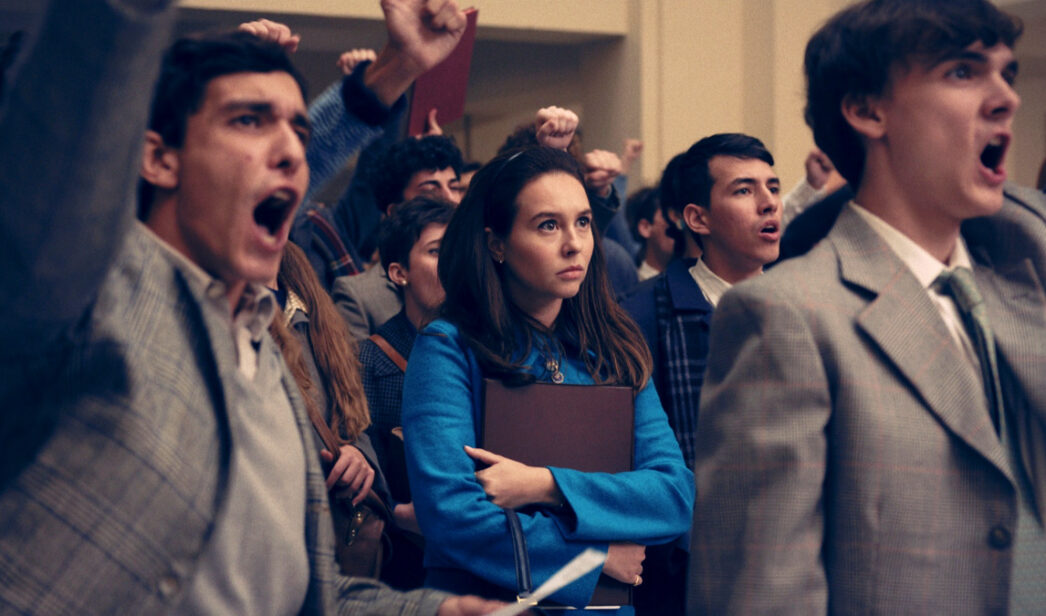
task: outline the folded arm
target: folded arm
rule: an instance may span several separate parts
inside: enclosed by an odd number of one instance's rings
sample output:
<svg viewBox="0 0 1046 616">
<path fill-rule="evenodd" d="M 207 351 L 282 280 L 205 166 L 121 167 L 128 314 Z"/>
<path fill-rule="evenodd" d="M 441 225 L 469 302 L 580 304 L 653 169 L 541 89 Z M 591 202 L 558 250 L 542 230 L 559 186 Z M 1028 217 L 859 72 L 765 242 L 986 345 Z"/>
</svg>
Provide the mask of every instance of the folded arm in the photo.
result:
<svg viewBox="0 0 1046 616">
<path fill-rule="evenodd" d="M 404 389 L 403 421 L 409 475 L 417 518 L 426 539 L 426 564 L 460 568 L 507 589 L 516 588 L 513 551 L 503 510 L 488 499 L 475 474 L 476 464 L 466 453 L 462 445 L 476 445 L 474 415 L 478 392 L 472 388 L 473 376 L 478 376 L 478 368 L 447 324 L 439 322 L 428 331 L 439 330 L 442 334 L 421 333 L 412 351 Z M 588 546 L 606 551 L 607 541 L 569 539 L 566 535 L 564 523 L 547 510 L 520 512 L 519 516 L 527 542 L 533 579 L 544 580 Z M 586 605 L 599 575 L 593 572 L 557 593 L 554 600 L 577 606 Z"/>
<path fill-rule="evenodd" d="M 690 526 L 694 496 L 693 475 L 684 463 L 681 452 L 652 383 L 648 383 L 635 398 L 634 471 L 622 473 L 586 473 L 570 469 L 552 468 L 553 476 L 566 501 L 574 512 L 576 521 L 568 536 L 579 539 L 600 539 L 614 541 L 628 541 L 650 545 L 667 542 L 685 533 Z"/>
</svg>

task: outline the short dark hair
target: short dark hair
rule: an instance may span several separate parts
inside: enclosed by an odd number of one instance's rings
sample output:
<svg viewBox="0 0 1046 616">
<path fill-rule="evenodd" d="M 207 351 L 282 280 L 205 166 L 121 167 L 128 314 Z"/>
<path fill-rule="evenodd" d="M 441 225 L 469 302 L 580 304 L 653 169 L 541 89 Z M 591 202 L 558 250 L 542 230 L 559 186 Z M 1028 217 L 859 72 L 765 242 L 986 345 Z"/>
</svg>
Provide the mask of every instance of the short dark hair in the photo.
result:
<svg viewBox="0 0 1046 616">
<path fill-rule="evenodd" d="M 390 215 L 384 218 L 379 229 L 378 248 L 382 266 L 387 271 L 391 263 L 399 263 L 409 270 L 409 254 L 426 227 L 431 224 L 448 224 L 454 211 L 454 206 L 440 199 L 424 196 L 418 196 L 396 207 Z"/>
<path fill-rule="evenodd" d="M 709 163 L 715 156 L 728 156 L 741 159 L 758 159 L 773 167 L 774 163 L 773 156 L 759 139 L 740 133 L 722 133 L 705 137 L 694 144 L 684 153 L 673 158 L 666 167 L 661 179 L 659 188 L 662 213 L 666 220 L 670 222 L 669 212 L 674 211 L 680 214 L 689 202 L 709 208 L 711 190 L 715 180 L 710 174 Z M 667 233 L 675 240 L 677 250 L 684 238 L 683 231 L 670 224 Z"/>
<path fill-rule="evenodd" d="M 233 31 L 205 34 L 182 38 L 174 42 L 164 55 L 153 97 L 148 128 L 160 134 L 166 146 L 179 147 L 184 143 L 188 118 L 201 108 L 207 87 L 212 80 L 225 75 L 247 72 L 254 73 L 285 72 L 292 76 L 300 88 L 303 99 L 307 100 L 307 86 L 303 77 L 292 63 L 285 50 L 277 43 L 263 40 L 247 32 Z M 154 189 L 150 183 L 139 180 L 139 218 L 145 220 L 152 204 Z"/>
<path fill-rule="evenodd" d="M 420 171 L 437 171 L 450 167 L 459 177 L 463 166 L 462 153 L 451 138 L 439 135 L 432 135 L 419 138 L 409 137 L 390 146 L 372 172 L 372 183 L 378 209 L 384 213 L 388 206 L 403 201 L 403 193 L 413 175 Z"/>
<path fill-rule="evenodd" d="M 638 225 L 640 221 L 652 222 L 659 205 L 658 192 L 656 188 L 646 187 L 635 191 L 627 200 L 625 213 L 629 228 L 634 240 L 641 244 L 645 244 L 646 239 L 641 236 L 638 230 Z"/>
<path fill-rule="evenodd" d="M 891 73 L 896 68 L 908 69 L 914 61 L 929 67 L 979 41 L 989 48 L 1000 42 L 1012 48 L 1022 33 L 1021 21 L 997 9 L 989 0 L 865 0 L 839 12 L 812 36 L 806 48 L 804 65 L 807 85 L 806 123 L 811 127 L 816 144 L 828 156 L 844 178 L 856 189 L 861 182 L 865 160 L 865 152 L 860 138 L 841 113 L 841 104 L 848 98 L 859 100 L 888 93 Z"/>
</svg>

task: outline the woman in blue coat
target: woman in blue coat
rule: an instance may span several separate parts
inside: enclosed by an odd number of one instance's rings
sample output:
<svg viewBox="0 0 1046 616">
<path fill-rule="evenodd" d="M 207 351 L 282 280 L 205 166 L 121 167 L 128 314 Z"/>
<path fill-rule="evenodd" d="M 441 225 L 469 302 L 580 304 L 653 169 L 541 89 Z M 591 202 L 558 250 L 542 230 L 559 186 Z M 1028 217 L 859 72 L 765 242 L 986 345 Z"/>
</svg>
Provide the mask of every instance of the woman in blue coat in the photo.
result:
<svg viewBox="0 0 1046 616">
<path fill-rule="evenodd" d="M 514 559 L 504 508 L 517 510 L 526 538 L 534 587 L 586 548 L 593 547 L 608 553 L 601 573 L 628 584 L 641 585 L 644 546 L 665 543 L 689 530 L 695 487 L 650 380 L 651 357 L 638 329 L 612 299 L 580 167 L 566 152 L 540 147 L 503 154 L 479 171 L 446 230 L 439 259 L 439 275 L 447 295 L 440 319 L 430 324 L 416 340 L 406 375 L 403 416 L 408 468 L 417 517 L 426 539 L 426 585 L 457 592 L 471 592 L 505 599 L 516 595 Z M 633 471 L 614 474 L 528 466 L 475 447 L 482 410 L 482 378 L 499 378 L 510 384 L 543 381 L 560 383 L 629 385 L 636 390 Z M 576 607 L 587 606 L 600 573 L 597 569 L 553 595 L 553 601 Z"/>
</svg>

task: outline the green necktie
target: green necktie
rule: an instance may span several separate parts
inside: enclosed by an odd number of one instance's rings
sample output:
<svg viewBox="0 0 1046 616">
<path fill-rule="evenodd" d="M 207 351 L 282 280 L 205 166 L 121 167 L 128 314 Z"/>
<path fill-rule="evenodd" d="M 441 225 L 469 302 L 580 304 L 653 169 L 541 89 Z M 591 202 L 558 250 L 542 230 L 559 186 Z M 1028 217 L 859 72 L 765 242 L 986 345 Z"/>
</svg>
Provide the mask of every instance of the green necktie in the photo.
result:
<svg viewBox="0 0 1046 616">
<path fill-rule="evenodd" d="M 984 301 L 977 288 L 970 269 L 962 267 L 958 267 L 951 270 L 944 270 L 933 283 L 954 299 L 978 356 L 990 413 L 996 432 L 1000 431 L 1000 416 L 1003 411 L 1000 381 L 993 334 L 990 326 Z"/>
</svg>

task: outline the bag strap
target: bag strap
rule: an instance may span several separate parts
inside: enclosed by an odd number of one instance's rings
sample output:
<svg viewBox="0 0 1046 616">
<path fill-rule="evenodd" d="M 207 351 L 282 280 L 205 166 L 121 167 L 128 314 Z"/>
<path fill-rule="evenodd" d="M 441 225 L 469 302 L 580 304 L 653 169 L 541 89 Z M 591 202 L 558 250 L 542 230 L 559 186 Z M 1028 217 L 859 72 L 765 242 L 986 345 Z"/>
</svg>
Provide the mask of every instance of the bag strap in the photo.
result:
<svg viewBox="0 0 1046 616">
<path fill-rule="evenodd" d="M 386 355 L 401 371 L 405 372 L 407 367 L 407 360 L 397 351 L 390 344 L 384 337 L 379 334 L 375 333 L 368 338 L 377 345 Z"/>
<path fill-rule="evenodd" d="M 528 550 L 521 523 L 515 510 L 504 509 L 510 536 L 512 542 L 516 577 L 517 581 L 517 600 L 525 600 L 532 594 L 533 590 Z"/>
</svg>

